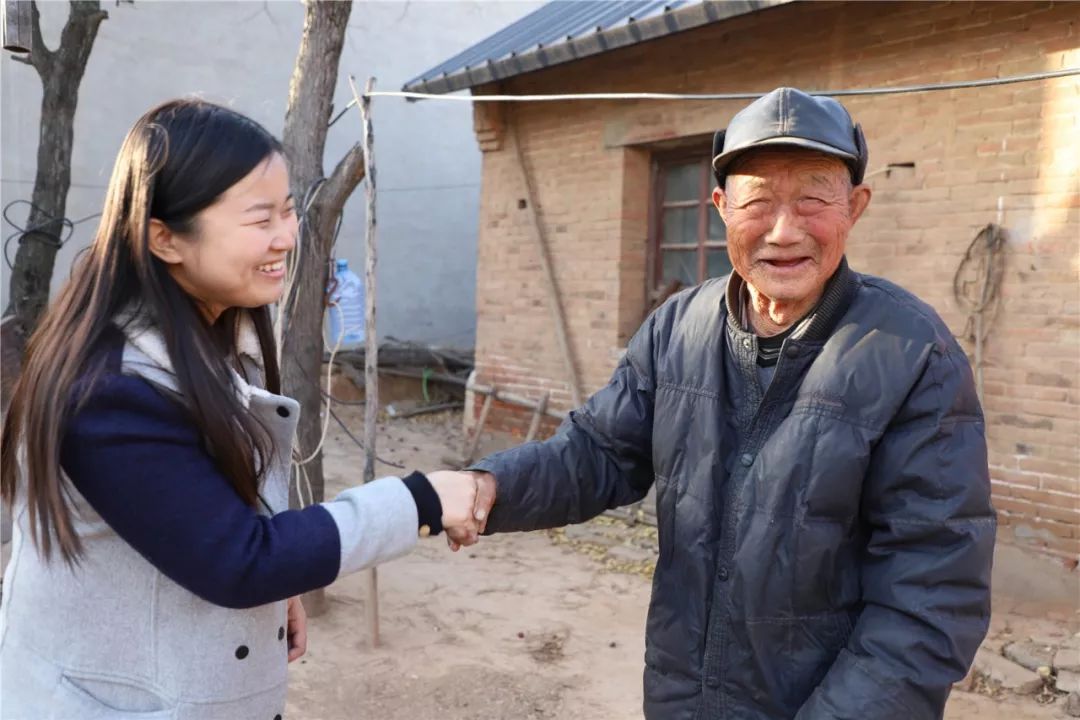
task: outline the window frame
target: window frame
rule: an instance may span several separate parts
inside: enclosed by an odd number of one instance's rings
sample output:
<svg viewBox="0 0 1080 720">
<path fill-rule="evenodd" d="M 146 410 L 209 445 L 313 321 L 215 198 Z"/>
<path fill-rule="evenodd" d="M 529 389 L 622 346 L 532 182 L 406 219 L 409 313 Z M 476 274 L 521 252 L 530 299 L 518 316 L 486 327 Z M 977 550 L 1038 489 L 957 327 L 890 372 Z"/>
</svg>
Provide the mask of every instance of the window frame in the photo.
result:
<svg viewBox="0 0 1080 720">
<path fill-rule="evenodd" d="M 663 264 L 664 252 L 697 252 L 697 277 L 694 284 L 702 283 L 707 278 L 708 250 L 723 250 L 726 254 L 728 243 L 726 238 L 722 241 L 713 241 L 708 238 L 710 212 L 716 212 L 712 202 L 712 193 L 715 183 L 709 160 L 709 149 L 705 147 L 653 155 L 651 176 L 652 184 L 648 245 L 649 249 L 649 297 L 654 300 L 664 291 Z M 699 200 L 665 202 L 664 198 L 668 168 L 686 165 L 694 161 L 700 166 Z M 696 245 L 664 243 L 664 216 L 666 210 L 698 207 Z"/>
</svg>

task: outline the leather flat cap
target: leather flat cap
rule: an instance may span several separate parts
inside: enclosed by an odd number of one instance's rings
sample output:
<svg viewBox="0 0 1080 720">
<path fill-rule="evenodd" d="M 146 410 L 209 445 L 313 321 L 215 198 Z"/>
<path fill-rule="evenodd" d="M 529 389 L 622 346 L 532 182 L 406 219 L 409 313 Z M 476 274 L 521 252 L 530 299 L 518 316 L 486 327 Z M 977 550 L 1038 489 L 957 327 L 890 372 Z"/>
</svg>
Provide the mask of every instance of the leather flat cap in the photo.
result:
<svg viewBox="0 0 1080 720">
<path fill-rule="evenodd" d="M 714 136 L 712 166 L 718 183 L 722 185 L 732 162 L 747 151 L 757 148 L 773 146 L 791 146 L 813 150 L 837 157 L 844 161 L 851 171 L 853 184 L 861 183 L 865 172 L 868 155 L 865 140 L 860 126 L 854 122 L 845 107 L 832 98 L 812 96 L 793 88 L 781 87 L 759 98 L 735 115 L 726 129 L 718 131 Z"/>
</svg>

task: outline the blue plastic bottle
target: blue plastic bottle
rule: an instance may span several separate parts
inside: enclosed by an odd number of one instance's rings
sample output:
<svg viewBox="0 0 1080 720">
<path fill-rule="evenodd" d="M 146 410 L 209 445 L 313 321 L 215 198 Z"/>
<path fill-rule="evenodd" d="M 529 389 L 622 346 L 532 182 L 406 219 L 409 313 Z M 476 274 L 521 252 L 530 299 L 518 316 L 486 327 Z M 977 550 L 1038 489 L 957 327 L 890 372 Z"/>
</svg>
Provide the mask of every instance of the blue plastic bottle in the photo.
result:
<svg viewBox="0 0 1080 720">
<path fill-rule="evenodd" d="M 331 304 L 328 309 L 328 324 L 330 349 L 340 340 L 340 349 L 364 343 L 365 314 L 365 301 L 363 281 L 349 269 L 347 259 L 337 259 L 332 283 L 337 282 L 330 295 Z"/>
</svg>

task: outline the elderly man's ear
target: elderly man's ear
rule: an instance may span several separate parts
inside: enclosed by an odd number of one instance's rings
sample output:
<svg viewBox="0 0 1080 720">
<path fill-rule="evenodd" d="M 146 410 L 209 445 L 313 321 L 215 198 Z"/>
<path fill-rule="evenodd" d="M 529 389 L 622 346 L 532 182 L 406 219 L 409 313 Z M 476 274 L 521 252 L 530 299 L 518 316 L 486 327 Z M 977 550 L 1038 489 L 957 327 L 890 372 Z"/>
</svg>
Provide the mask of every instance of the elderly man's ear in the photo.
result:
<svg viewBox="0 0 1080 720">
<path fill-rule="evenodd" d="M 870 187 L 864 183 L 853 188 L 850 196 L 849 203 L 851 218 L 853 224 L 859 219 L 870 203 L 872 192 Z"/>
<path fill-rule="evenodd" d="M 719 186 L 714 186 L 712 193 L 712 200 L 715 207 L 718 211 L 722 219 L 725 223 L 727 222 L 726 209 L 726 194 L 723 188 Z"/>
</svg>

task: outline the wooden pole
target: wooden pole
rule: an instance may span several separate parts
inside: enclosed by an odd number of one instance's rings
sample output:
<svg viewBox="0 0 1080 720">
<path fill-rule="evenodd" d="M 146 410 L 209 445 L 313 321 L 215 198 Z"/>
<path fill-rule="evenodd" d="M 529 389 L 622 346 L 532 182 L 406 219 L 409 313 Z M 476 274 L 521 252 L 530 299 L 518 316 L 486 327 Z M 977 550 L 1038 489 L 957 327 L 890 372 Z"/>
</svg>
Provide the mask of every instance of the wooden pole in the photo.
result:
<svg viewBox="0 0 1080 720">
<path fill-rule="evenodd" d="M 355 99 L 359 106 L 362 118 L 367 208 L 366 207 L 365 284 L 366 316 L 365 321 L 365 445 L 364 482 L 371 482 L 375 477 L 377 415 L 379 406 L 378 399 L 378 348 L 376 322 L 376 183 L 373 128 L 371 123 L 370 92 L 374 89 L 375 77 L 368 78 L 364 96 L 359 96 L 354 79 L 351 75 L 349 81 Z M 374 567 L 367 570 L 368 586 L 366 612 L 371 648 L 379 646 L 379 621 L 377 571 Z"/>
<path fill-rule="evenodd" d="M 474 434 L 466 450 L 464 458 L 464 464 L 468 465 L 474 461 L 481 441 L 481 437 L 485 427 L 487 418 L 494 400 L 494 393 L 488 395 L 485 399 L 478 422 L 476 426 Z"/>
<path fill-rule="evenodd" d="M 539 431 L 541 422 L 546 412 L 550 396 L 550 392 L 545 392 L 538 403 L 533 414 L 528 432 L 524 442 L 532 442 L 536 437 Z"/>
<path fill-rule="evenodd" d="M 508 135 L 516 153 L 517 165 L 526 196 L 526 210 L 529 216 L 532 238 L 540 256 L 542 268 L 545 278 L 544 286 L 548 296 L 548 302 L 556 330 L 556 337 L 564 362 L 566 373 L 566 379 L 569 385 L 574 406 L 579 407 L 582 403 L 581 389 L 575 364 L 573 360 L 565 318 L 565 314 L 553 268 L 549 246 L 544 229 L 540 221 L 536 204 L 537 194 L 526 166 L 517 126 L 518 113 L 514 112 L 508 124 Z"/>
<path fill-rule="evenodd" d="M 493 396 L 498 401 L 535 411 L 540 407 L 540 403 L 525 397 L 501 390 L 496 387 L 476 384 L 466 386 L 468 390 L 478 394 Z M 548 417 L 561 421 L 565 419 L 567 413 L 554 411 L 547 408 L 547 401 L 545 399 L 542 413 Z"/>
</svg>

